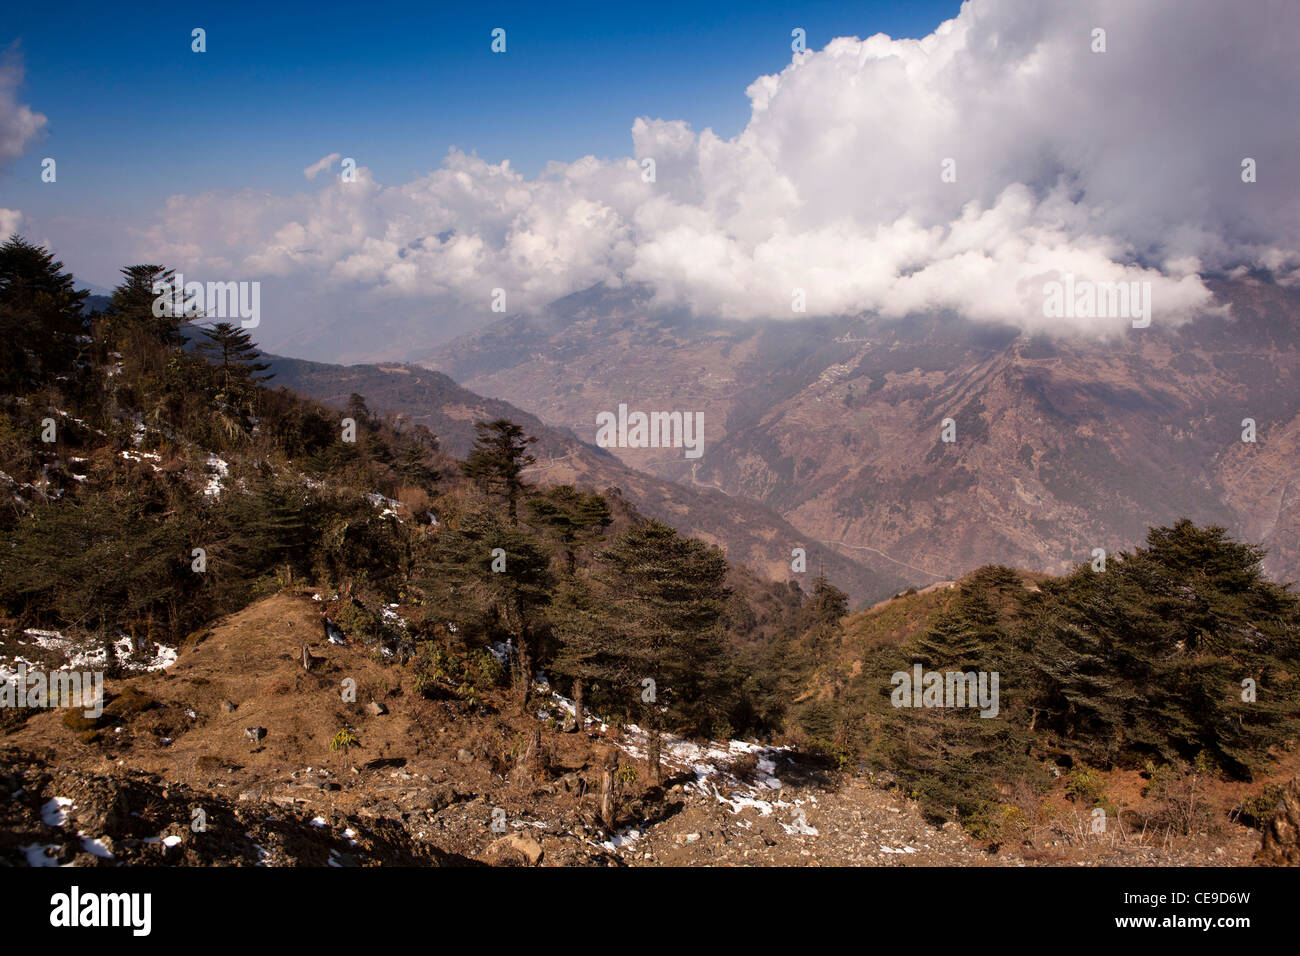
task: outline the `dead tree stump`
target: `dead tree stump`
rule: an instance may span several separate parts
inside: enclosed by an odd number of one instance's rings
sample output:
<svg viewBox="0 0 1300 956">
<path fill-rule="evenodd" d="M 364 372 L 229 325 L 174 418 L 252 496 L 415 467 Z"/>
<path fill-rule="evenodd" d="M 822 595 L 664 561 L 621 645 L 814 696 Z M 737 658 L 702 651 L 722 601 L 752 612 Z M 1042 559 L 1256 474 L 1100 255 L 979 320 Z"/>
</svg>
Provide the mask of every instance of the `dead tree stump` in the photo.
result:
<svg viewBox="0 0 1300 956">
<path fill-rule="evenodd" d="M 618 751 L 614 748 L 609 748 L 603 757 L 601 769 L 601 783 L 600 812 L 602 824 L 612 835 L 617 814 L 616 774 L 618 760 Z"/>
</svg>

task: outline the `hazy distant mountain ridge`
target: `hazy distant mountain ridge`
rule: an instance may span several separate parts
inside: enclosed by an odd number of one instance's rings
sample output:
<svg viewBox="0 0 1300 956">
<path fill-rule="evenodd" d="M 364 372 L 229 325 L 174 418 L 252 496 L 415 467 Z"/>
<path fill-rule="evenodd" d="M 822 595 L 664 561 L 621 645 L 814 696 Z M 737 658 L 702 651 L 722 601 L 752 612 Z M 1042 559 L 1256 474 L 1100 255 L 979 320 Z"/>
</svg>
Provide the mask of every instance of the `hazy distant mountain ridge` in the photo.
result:
<svg viewBox="0 0 1300 956">
<path fill-rule="evenodd" d="M 725 548 L 731 558 L 775 580 L 811 579 L 820 568 L 857 601 L 871 602 L 896 592 L 909 581 L 895 566 L 871 556 L 859 562 L 818 545 L 761 504 L 706 488 L 691 488 L 635 471 L 608 452 L 578 440 L 568 431 L 551 426 L 508 402 L 475 395 L 439 372 L 403 364 L 340 366 L 266 355 L 277 383 L 336 407 L 344 407 L 353 392 L 361 394 L 374 411 L 399 413 L 413 424 L 428 425 L 448 453 L 463 458 L 472 446 L 475 421 L 508 418 L 539 439 L 532 451 L 539 461 L 525 477 L 544 484 L 575 483 L 599 488 L 618 487 L 639 511 Z M 807 555 L 807 574 L 791 574 L 791 550 L 803 546 Z"/>
<path fill-rule="evenodd" d="M 1300 353 L 1300 300 L 1293 291 L 1254 278 L 1213 283 L 1218 300 L 1231 306 L 1230 317 L 1208 316 L 1173 330 L 1154 324 L 1110 340 L 1038 337 L 952 317 L 887 321 L 875 318 L 758 323 L 688 322 L 649 316 L 637 296 L 596 290 L 560 301 L 543 320 L 508 319 L 435 350 L 422 360 L 481 393 L 506 396 L 550 424 L 594 434 L 595 414 L 618 406 L 705 412 L 705 453 L 694 463 L 675 449 L 610 449 L 633 467 L 763 501 L 805 533 L 855 555 L 887 556 L 901 572 L 921 584 L 992 561 L 1054 571 L 1140 540 L 1147 526 L 1185 517 L 1219 523 L 1271 550 L 1266 567 L 1275 577 L 1300 578 Z M 1257 443 L 1240 441 L 1246 417 L 1257 423 Z M 943 419 L 955 420 L 956 442 L 940 441 Z"/>
</svg>

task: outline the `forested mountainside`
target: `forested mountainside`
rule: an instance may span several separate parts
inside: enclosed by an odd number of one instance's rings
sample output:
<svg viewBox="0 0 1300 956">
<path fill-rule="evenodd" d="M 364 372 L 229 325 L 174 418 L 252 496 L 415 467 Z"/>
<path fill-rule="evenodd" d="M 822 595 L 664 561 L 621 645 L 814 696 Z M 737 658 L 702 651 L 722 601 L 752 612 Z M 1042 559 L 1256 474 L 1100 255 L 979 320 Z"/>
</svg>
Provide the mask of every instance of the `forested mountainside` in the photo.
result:
<svg viewBox="0 0 1300 956">
<path fill-rule="evenodd" d="M 714 545 L 645 515 L 617 489 L 555 482 L 526 423 L 484 416 L 453 456 L 427 424 L 379 411 L 358 391 L 335 408 L 282 387 L 245 329 L 154 314 L 153 282 L 169 273 L 161 265 L 130 265 L 105 309 L 87 311 L 75 281 L 49 251 L 12 238 L 0 248 L 0 486 L 0 666 L 7 694 L 26 670 L 102 669 L 108 683 L 101 714 L 34 700 L 4 708 L 4 774 L 25 797 L 7 807 L 0 851 L 11 861 L 138 859 L 153 845 L 116 811 L 93 816 L 118 849 L 66 835 L 54 787 L 66 785 L 90 808 L 108 791 L 145 806 L 198 793 L 222 814 L 260 813 L 248 844 L 177 835 L 157 862 L 304 861 L 364 856 L 378 862 L 540 859 L 544 843 L 503 838 L 488 825 L 493 805 L 552 821 L 551 852 L 570 862 L 626 863 L 638 838 L 657 854 L 726 851 L 733 837 L 772 859 L 844 827 L 844 813 L 875 820 L 895 810 L 937 847 L 932 863 L 972 853 L 1031 863 L 1070 851 L 1090 860 L 1204 861 L 1214 845 L 1246 863 L 1296 762 L 1300 600 L 1263 572 L 1264 550 L 1185 518 L 1149 530 L 1141 544 L 1079 565 L 1063 576 L 993 565 L 850 615 L 847 595 L 827 573 L 801 584 L 763 579 Z M 298 808 L 276 828 L 263 824 L 270 805 Z"/>
<path fill-rule="evenodd" d="M 635 469 L 567 429 L 553 427 L 503 400 L 484 398 L 456 385 L 448 376 L 419 366 L 397 364 L 341 366 L 266 355 L 278 383 L 342 410 L 354 393 L 363 394 L 371 406 L 411 424 L 422 424 L 438 435 L 442 448 L 459 457 L 469 453 L 475 437 L 474 422 L 505 418 L 521 425 L 538 440 L 531 451 L 538 461 L 524 470 L 529 480 L 550 484 L 564 483 L 616 489 L 643 514 L 663 520 L 681 532 L 723 547 L 732 561 L 741 563 L 776 582 L 790 581 L 794 548 L 802 549 L 805 567 L 822 570 L 849 594 L 852 602 L 869 604 L 898 592 L 912 581 L 905 569 L 867 553 L 851 557 L 806 535 L 760 503 L 711 488 L 679 483 Z"/>
</svg>

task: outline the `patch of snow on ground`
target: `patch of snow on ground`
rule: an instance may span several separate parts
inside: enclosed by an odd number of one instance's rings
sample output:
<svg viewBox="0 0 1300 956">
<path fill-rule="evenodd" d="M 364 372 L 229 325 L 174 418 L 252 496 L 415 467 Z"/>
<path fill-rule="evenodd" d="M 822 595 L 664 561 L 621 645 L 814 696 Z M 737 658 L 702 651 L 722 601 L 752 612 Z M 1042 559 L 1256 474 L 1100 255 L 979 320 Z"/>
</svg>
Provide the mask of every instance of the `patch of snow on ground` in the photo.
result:
<svg viewBox="0 0 1300 956">
<path fill-rule="evenodd" d="M 133 659 L 123 662 L 126 668 L 135 671 L 151 672 L 168 668 L 175 664 L 178 659 L 177 649 L 159 644 L 155 644 L 155 654 L 149 659 Z"/>
<path fill-rule="evenodd" d="M 735 814 L 747 808 L 755 810 L 763 816 L 769 816 L 778 808 L 796 808 L 801 801 L 790 802 L 771 798 L 784 786 L 775 774 L 777 757 L 789 751 L 790 747 L 774 747 L 749 741 L 736 740 L 696 742 L 662 733 L 660 741 L 661 762 L 666 777 L 687 772 L 695 777 L 694 785 L 705 793 L 711 793 Z M 642 761 L 647 759 L 648 735 L 634 723 L 624 726 L 624 735 L 614 743 L 632 759 Z M 744 755 L 754 755 L 758 783 L 750 783 L 732 774 L 725 766 Z M 807 825 L 800 810 L 794 825 L 781 824 L 788 832 L 816 836 L 819 832 Z M 552 691 L 551 697 L 553 704 L 572 716 L 574 709 L 572 701 Z M 603 733 L 609 728 L 588 714 L 584 714 L 587 724 L 597 723 Z"/>
<path fill-rule="evenodd" d="M 610 839 L 602 843 L 601 846 L 611 852 L 623 847 L 630 846 L 642 836 L 641 832 L 635 828 L 629 827 L 619 831 Z"/>
<path fill-rule="evenodd" d="M 202 493 L 209 497 L 218 498 L 223 490 L 222 481 L 229 474 L 229 464 L 214 454 L 208 454 L 205 464 L 211 473 Z"/>
<path fill-rule="evenodd" d="M 23 632 L 26 637 L 34 638 L 34 643 L 43 650 L 63 654 L 64 662 L 55 669 L 62 671 L 71 670 L 76 671 L 102 669 L 108 662 L 108 654 L 104 647 L 84 643 L 80 646 L 72 639 L 59 632 L 32 628 Z M 151 657 L 136 656 L 131 638 L 123 634 L 112 646 L 114 658 L 125 670 L 136 672 L 150 672 L 165 669 L 177 662 L 178 654 L 174 648 L 154 643 L 154 650 Z M 5 658 L 0 656 L 0 682 L 14 682 L 17 678 L 17 665 L 25 664 L 29 672 L 43 669 L 45 665 L 37 665 L 21 657 Z"/>
<path fill-rule="evenodd" d="M 557 693 L 552 692 L 551 697 L 554 704 L 572 717 L 575 713 L 575 708 L 573 702 Z M 609 729 L 606 724 L 593 716 L 590 712 L 584 712 L 584 724 L 588 726 L 596 725 L 602 734 Z"/>
<path fill-rule="evenodd" d="M 120 452 L 120 456 L 129 461 L 142 462 L 148 462 L 155 472 L 162 471 L 155 462 L 161 461 L 161 456 L 153 453 L 135 452 L 125 450 Z"/>
<path fill-rule="evenodd" d="M 49 850 L 58 851 L 58 844 L 45 845 L 39 844 L 32 844 L 20 848 L 26 855 L 28 866 L 33 867 L 56 867 L 60 865 L 56 856 L 46 855 Z"/>
<path fill-rule="evenodd" d="M 724 765 L 744 755 L 755 754 L 758 769 L 764 776 L 761 784 L 764 789 L 779 790 L 783 784 L 773 775 L 775 768 L 774 756 L 790 749 L 785 747 L 773 747 L 749 741 L 733 740 L 698 743 L 663 733 L 660 746 L 662 763 L 670 771 L 690 771 L 696 778 L 696 783 L 702 785 L 711 779 L 717 779 L 737 789 L 750 790 L 750 786 L 725 770 Z M 637 759 L 645 759 L 649 736 L 635 724 L 625 726 L 625 740 L 618 745 Z"/>
<path fill-rule="evenodd" d="M 819 831 L 815 828 L 809 825 L 801 809 L 796 809 L 794 822 L 790 824 L 778 821 L 787 834 L 796 834 L 812 836 L 820 836 Z M 803 801 L 795 801 L 796 805 Z"/>
<path fill-rule="evenodd" d="M 400 502 L 394 499 L 389 498 L 381 494 L 372 492 L 367 494 L 366 498 L 373 507 L 382 508 L 380 516 L 382 518 L 391 516 L 402 522 L 397 510 L 400 508 Z"/>
<path fill-rule="evenodd" d="M 48 826 L 63 826 L 67 820 L 67 814 L 63 808 L 72 806 L 73 802 L 70 798 L 60 797 L 54 797 L 43 805 L 41 809 L 42 822 Z"/>
<path fill-rule="evenodd" d="M 81 835 L 82 846 L 85 851 L 97 857 L 104 859 L 114 859 L 114 855 L 100 839 L 91 838 Z"/>
<path fill-rule="evenodd" d="M 107 662 L 107 651 L 102 647 L 84 647 L 80 649 L 69 648 L 65 653 L 65 662 L 57 669 L 64 670 L 102 669 Z"/>
<path fill-rule="evenodd" d="M 164 837 L 151 837 L 143 839 L 143 843 L 150 844 L 162 843 L 165 847 L 172 847 L 181 843 L 183 838 L 178 835 L 169 835 Z"/>
<path fill-rule="evenodd" d="M 52 649 L 63 650 L 69 640 L 59 632 L 30 628 L 23 631 L 24 635 L 36 638 L 37 645 L 44 649 Z"/>
</svg>

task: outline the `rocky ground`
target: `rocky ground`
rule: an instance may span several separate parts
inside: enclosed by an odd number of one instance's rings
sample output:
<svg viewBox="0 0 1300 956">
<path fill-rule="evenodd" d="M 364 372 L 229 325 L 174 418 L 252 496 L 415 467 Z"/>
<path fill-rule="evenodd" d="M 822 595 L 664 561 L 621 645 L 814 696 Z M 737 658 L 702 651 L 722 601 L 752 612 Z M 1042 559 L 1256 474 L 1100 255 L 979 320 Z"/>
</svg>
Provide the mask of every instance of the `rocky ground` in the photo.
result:
<svg viewBox="0 0 1300 956">
<path fill-rule="evenodd" d="M 1224 823 L 1212 837 L 1169 839 L 1138 833 L 1095 836 L 1058 824 L 1035 833 L 1031 845 L 982 847 L 955 824 L 935 826 L 902 794 L 864 776 L 844 775 L 792 751 L 736 741 L 705 744 L 668 740 L 664 753 L 667 776 L 661 787 L 644 787 L 644 738 L 634 726 L 618 734 L 592 720 L 582 733 L 562 733 L 566 702 L 540 689 L 532 714 L 520 714 L 504 699 L 472 706 L 456 699 L 428 700 L 412 692 L 410 673 L 365 647 L 322 641 L 320 604 L 307 593 L 282 592 L 191 637 L 173 665 L 111 681 L 105 717 L 87 722 L 72 711 L 39 711 L 0 740 L 0 862 L 9 865 L 210 865 L 325 866 L 510 864 L 608 866 L 785 865 L 858 866 L 953 865 L 1248 865 L 1260 844 L 1260 831 Z M 638 778 L 623 783 L 616 826 L 607 831 L 598 813 L 601 761 L 612 746 Z M 517 755 L 539 730 L 542 745 L 535 773 L 519 773 Z M 343 727 L 355 734 L 356 747 L 334 752 L 329 743 Z M 339 690 L 347 678 L 356 683 L 356 700 L 345 700 Z M 309 644 L 310 672 L 301 663 L 301 645 Z"/>
<path fill-rule="evenodd" d="M 927 822 L 917 805 L 858 777 L 830 790 L 795 788 L 786 797 L 793 806 L 779 808 L 767 815 L 744 805 L 734 809 L 723 802 L 697 794 L 685 800 L 681 813 L 651 828 L 629 854 L 634 865 L 997 866 L 1053 865 L 1248 865 L 1259 844 L 1259 834 L 1240 826 L 1228 834 L 1225 842 L 1186 840 L 1167 848 L 1154 841 L 1089 839 L 1085 842 L 1048 839 L 1040 849 L 990 849 L 977 845 L 953 822 L 938 828 Z"/>
<path fill-rule="evenodd" d="M 50 764 L 47 757 L 10 749 L 0 759 L 0 786 L 7 799 L 0 800 L 0 858 L 8 865 L 51 866 L 86 865 L 275 866 L 445 865 L 457 861 L 427 842 L 416 840 L 402 825 L 384 820 L 361 821 L 331 814 L 329 819 L 296 805 L 258 800 L 237 800 L 171 783 L 158 775 L 144 772 L 84 773 Z"/>
</svg>

